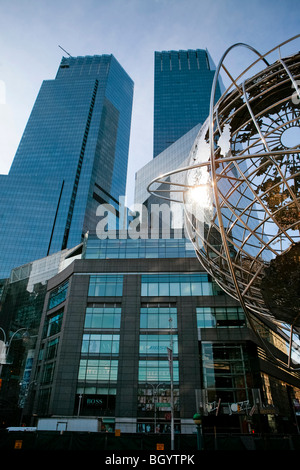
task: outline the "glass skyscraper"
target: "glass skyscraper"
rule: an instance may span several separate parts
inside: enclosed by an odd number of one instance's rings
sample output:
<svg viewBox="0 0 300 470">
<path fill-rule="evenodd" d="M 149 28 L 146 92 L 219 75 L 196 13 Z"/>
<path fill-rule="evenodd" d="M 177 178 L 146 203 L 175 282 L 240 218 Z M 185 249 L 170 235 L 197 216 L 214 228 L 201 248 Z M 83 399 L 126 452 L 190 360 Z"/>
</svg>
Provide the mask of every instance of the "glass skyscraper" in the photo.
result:
<svg viewBox="0 0 300 470">
<path fill-rule="evenodd" d="M 0 176 L 0 278 L 8 277 L 12 268 L 80 243 L 83 235 L 87 230 L 94 231 L 97 221 L 96 211 L 99 204 L 108 203 L 118 211 L 119 196 L 125 195 L 133 93 L 133 82 L 112 54 L 80 57 L 63 57 L 54 80 L 47 80 L 43 82 L 12 164 L 9 174 Z"/>
<path fill-rule="evenodd" d="M 169 51 L 155 52 L 154 102 L 154 130 L 153 157 L 155 157 L 193 128 L 200 123 L 203 124 L 209 113 L 210 95 L 215 69 L 214 65 L 207 50 L 197 49 L 198 50 L 176 51 Z M 216 92 L 216 99 L 220 98 L 220 85 L 219 83 Z"/>
</svg>

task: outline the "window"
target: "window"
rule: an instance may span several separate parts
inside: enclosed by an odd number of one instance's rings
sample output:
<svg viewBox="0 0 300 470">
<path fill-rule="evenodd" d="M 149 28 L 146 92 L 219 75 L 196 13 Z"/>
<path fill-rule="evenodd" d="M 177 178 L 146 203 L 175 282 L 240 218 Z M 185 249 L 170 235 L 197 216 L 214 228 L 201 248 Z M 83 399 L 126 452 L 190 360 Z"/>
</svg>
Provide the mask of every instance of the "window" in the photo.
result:
<svg viewBox="0 0 300 470">
<path fill-rule="evenodd" d="M 48 307 L 49 310 L 55 307 L 61 303 L 66 299 L 68 286 L 68 281 L 61 285 L 50 293 Z"/>
<path fill-rule="evenodd" d="M 84 257 L 87 259 L 96 259 L 117 258 L 121 259 L 128 258 L 163 258 L 186 257 L 195 257 L 196 255 L 192 243 L 185 239 L 130 239 L 123 240 L 115 239 L 110 239 L 102 240 L 89 237 L 87 241 Z"/>
<path fill-rule="evenodd" d="M 92 359 L 81 359 L 79 369 L 78 380 L 83 381 L 92 381 L 97 382 L 101 381 L 104 382 L 117 381 L 118 365 L 118 360 Z"/>
<path fill-rule="evenodd" d="M 142 275 L 141 294 L 143 296 L 192 296 L 213 295 L 213 284 L 209 281 L 207 273 L 199 274 L 169 274 L 147 275 Z"/>
<path fill-rule="evenodd" d="M 56 357 L 59 340 L 59 338 L 56 338 L 48 343 L 47 347 L 46 360 L 48 360 L 52 359 Z"/>
<path fill-rule="evenodd" d="M 140 329 L 170 329 L 171 327 L 175 329 L 177 328 L 177 311 L 176 307 L 144 307 L 146 308 L 141 308 L 140 313 Z"/>
<path fill-rule="evenodd" d="M 47 316 L 45 323 L 44 330 L 44 337 L 49 337 L 59 333 L 61 331 L 64 309 L 62 308 L 54 314 L 52 315 Z"/>
<path fill-rule="evenodd" d="M 113 306 L 112 307 L 108 307 L 88 307 L 86 310 L 85 323 L 84 327 L 87 329 L 119 329 L 121 320 L 121 308 Z"/>
<path fill-rule="evenodd" d="M 212 328 L 216 326 L 216 320 L 215 316 L 212 311 L 214 309 L 210 307 L 198 307 L 196 308 L 197 316 L 197 327 L 200 328 Z"/>
<path fill-rule="evenodd" d="M 117 355 L 119 352 L 119 341 L 120 337 L 119 335 L 105 334 L 83 334 L 82 350 L 81 350 L 82 354 L 97 355 L 101 354 L 106 355 Z"/>
<path fill-rule="evenodd" d="M 52 382 L 53 378 L 54 368 L 55 368 L 55 364 L 53 361 L 52 363 L 46 364 L 45 364 L 43 372 L 42 381 L 42 383 L 48 383 Z"/>
<path fill-rule="evenodd" d="M 140 355 L 155 356 L 162 355 L 167 356 L 167 350 L 170 346 L 170 339 L 171 341 L 170 335 L 145 334 L 144 334 L 140 334 Z M 173 347 L 173 354 L 178 354 L 178 339 L 177 335 L 172 335 Z"/>
<path fill-rule="evenodd" d="M 251 386 L 249 379 L 249 372 L 250 368 L 246 352 L 241 345 L 227 344 L 214 344 L 203 341 L 202 348 L 203 386 L 207 389 L 208 397 L 208 402 L 214 402 L 217 397 L 222 399 L 223 404 L 240 402 L 248 399 L 248 387 Z"/>
<path fill-rule="evenodd" d="M 139 360 L 139 382 L 171 383 L 170 373 L 169 362 L 166 360 Z M 173 363 L 173 381 L 178 383 L 179 379 L 179 374 L 178 361 L 174 360 Z"/>
<path fill-rule="evenodd" d="M 237 327 L 241 327 L 245 326 L 245 318 L 244 313 L 242 308 L 238 307 L 196 307 L 197 317 L 197 328 L 214 328 Z"/>
<path fill-rule="evenodd" d="M 157 413 L 161 412 L 165 413 L 170 412 L 171 396 L 171 390 L 163 384 L 147 384 L 146 388 L 138 388 L 138 410 L 144 413 L 150 412 L 154 412 L 156 407 Z M 174 388 L 173 393 L 174 411 L 180 411 L 179 400 L 179 388 Z"/>
<path fill-rule="evenodd" d="M 88 295 L 91 296 L 122 296 L 123 284 L 123 275 L 91 275 L 90 278 L 89 292 Z"/>
<path fill-rule="evenodd" d="M 47 389 L 42 388 L 39 393 L 38 400 L 38 413 L 41 415 L 46 414 L 48 410 L 50 400 L 51 392 L 51 388 L 47 388 Z"/>
</svg>

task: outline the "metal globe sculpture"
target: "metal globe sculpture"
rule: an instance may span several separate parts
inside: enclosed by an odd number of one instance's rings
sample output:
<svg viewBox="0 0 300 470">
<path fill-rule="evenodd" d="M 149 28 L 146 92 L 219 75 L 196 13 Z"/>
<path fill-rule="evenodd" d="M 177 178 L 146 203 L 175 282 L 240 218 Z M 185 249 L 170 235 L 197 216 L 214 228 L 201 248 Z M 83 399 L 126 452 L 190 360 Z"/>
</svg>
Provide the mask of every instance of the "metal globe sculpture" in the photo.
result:
<svg viewBox="0 0 300 470">
<path fill-rule="evenodd" d="M 277 324 L 287 323 L 294 328 L 300 327 L 300 98 L 300 52 L 293 54 L 269 64 L 267 57 L 275 51 L 281 51 L 282 46 L 296 40 L 298 35 L 263 55 L 247 44 L 236 44 L 225 52 L 216 70 L 212 87 L 209 117 L 201 129 L 193 145 L 186 165 L 155 179 L 148 187 L 149 192 L 161 197 L 183 203 L 186 229 L 201 263 L 207 271 L 226 292 L 240 302 L 253 329 L 253 317 L 264 317 Z M 237 79 L 233 79 L 223 64 L 225 57 L 234 47 L 251 49 L 258 57 Z M 222 66 L 231 79 L 231 84 L 215 105 L 215 90 Z M 264 67 L 249 78 L 244 78 L 259 62 Z"/>
</svg>

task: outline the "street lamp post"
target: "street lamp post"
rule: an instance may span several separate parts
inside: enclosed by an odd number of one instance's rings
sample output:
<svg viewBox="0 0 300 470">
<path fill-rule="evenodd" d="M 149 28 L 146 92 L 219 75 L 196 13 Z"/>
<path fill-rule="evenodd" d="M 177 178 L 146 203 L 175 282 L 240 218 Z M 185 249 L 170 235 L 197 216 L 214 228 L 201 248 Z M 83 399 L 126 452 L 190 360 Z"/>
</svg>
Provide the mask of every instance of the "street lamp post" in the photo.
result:
<svg viewBox="0 0 300 470">
<path fill-rule="evenodd" d="M 154 432 L 157 433 L 156 427 L 157 417 L 157 400 L 159 387 L 161 386 L 165 387 L 165 383 L 160 383 L 156 386 L 150 383 L 146 383 L 146 387 L 147 387 L 151 386 L 153 390 L 154 404 Z"/>
<path fill-rule="evenodd" d="M 173 378 L 173 334 L 172 323 L 172 319 L 171 315 L 169 319 L 170 329 L 170 348 L 167 348 L 169 365 L 170 374 L 171 396 L 171 428 L 171 450 L 174 450 L 175 446 L 174 431 L 174 399 Z"/>
<path fill-rule="evenodd" d="M 79 417 L 80 413 L 82 398 L 83 398 L 83 394 L 81 394 L 79 395 L 78 408 L 77 413 L 77 417 Z"/>
<path fill-rule="evenodd" d="M 25 383 L 21 382 L 20 384 L 23 388 L 25 384 L 25 387 L 23 400 L 20 400 L 20 407 L 22 411 L 21 410 L 20 422 L 20 426 L 22 426 L 23 417 L 24 415 L 24 411 L 26 404 L 28 396 L 30 393 L 30 388 L 35 385 L 36 385 L 37 382 L 35 381 L 31 381 L 33 382 L 23 384 Z"/>
<path fill-rule="evenodd" d="M 197 413 L 193 416 L 194 423 L 196 424 L 197 430 L 197 446 L 198 450 L 203 450 L 203 446 L 202 431 L 202 418 L 201 414 Z"/>
<path fill-rule="evenodd" d="M 3 359 L 1 359 L 0 368 L 0 376 L 2 371 L 2 366 L 3 364 L 7 364 L 7 360 L 11 344 L 13 339 L 15 335 L 21 331 L 26 330 L 28 334 L 28 328 L 21 328 L 16 331 L 12 336 L 8 343 L 5 331 L 0 326 L 0 330 L 2 331 L 4 338 L 4 352 Z M 23 337 L 27 334 L 25 333 L 24 332 Z"/>
</svg>

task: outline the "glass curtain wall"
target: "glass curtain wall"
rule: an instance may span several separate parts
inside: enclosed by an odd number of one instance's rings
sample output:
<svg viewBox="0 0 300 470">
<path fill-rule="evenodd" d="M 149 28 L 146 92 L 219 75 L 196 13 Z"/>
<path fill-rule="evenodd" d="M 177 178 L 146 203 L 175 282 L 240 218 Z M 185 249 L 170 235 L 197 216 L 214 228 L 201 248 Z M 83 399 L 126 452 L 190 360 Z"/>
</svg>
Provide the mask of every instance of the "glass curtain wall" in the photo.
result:
<svg viewBox="0 0 300 470">
<path fill-rule="evenodd" d="M 178 350 L 177 311 L 176 306 L 170 303 L 143 303 L 140 312 L 139 368 L 138 413 L 138 419 L 137 432 L 169 433 L 171 429 L 170 427 L 171 413 L 171 376 L 173 381 L 173 397 L 175 418 L 179 411 L 179 373 Z M 170 363 L 170 349 L 173 353 L 173 359 Z M 175 428 L 179 431 L 179 423 L 175 422 Z"/>
<path fill-rule="evenodd" d="M 99 301 L 87 304 L 81 350 L 81 356 L 78 375 L 78 383 L 76 400 L 74 412 L 81 416 L 114 416 L 116 401 L 116 390 L 118 375 L 118 364 L 120 341 L 120 332 L 122 309 L 121 302 L 112 302 L 110 297 L 121 296 L 123 291 L 123 275 L 94 275 L 90 277 L 89 296 L 96 297 L 106 297 L 107 301 L 103 302 Z M 111 420 L 102 419 L 102 430 L 113 430 L 114 424 Z"/>
</svg>

